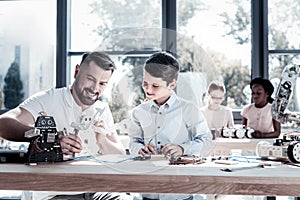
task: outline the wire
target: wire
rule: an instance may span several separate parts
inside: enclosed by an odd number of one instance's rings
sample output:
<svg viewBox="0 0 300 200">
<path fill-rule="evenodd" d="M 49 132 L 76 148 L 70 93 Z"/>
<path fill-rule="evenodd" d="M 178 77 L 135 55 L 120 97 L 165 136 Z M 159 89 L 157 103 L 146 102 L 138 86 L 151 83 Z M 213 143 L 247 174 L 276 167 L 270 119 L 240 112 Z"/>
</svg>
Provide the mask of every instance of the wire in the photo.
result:
<svg viewBox="0 0 300 200">
<path fill-rule="evenodd" d="M 259 157 L 255 157 L 239 156 L 228 156 L 228 160 L 236 161 L 241 162 L 252 163 L 256 163 L 262 161 L 260 160 L 265 160 Z"/>
<path fill-rule="evenodd" d="M 37 152 L 41 152 L 40 153 L 44 151 L 44 150 L 39 147 L 37 143 L 37 141 L 40 137 L 41 136 L 37 137 L 34 141 L 34 148 Z"/>
<path fill-rule="evenodd" d="M 122 163 L 127 161 L 134 160 L 134 157 L 131 157 L 124 159 L 116 161 L 111 161 L 95 158 L 97 157 L 92 156 L 88 155 L 90 156 L 79 156 L 65 160 L 64 161 L 64 162 L 73 161 L 81 159 L 87 159 L 93 161 L 99 162 L 100 163 L 115 164 Z"/>
<path fill-rule="evenodd" d="M 127 161 L 134 160 L 134 157 L 127 158 L 122 160 L 116 161 L 110 161 L 99 159 L 94 157 L 90 157 L 92 158 L 88 158 L 91 160 L 102 163 L 115 164 L 122 163 Z"/>
</svg>

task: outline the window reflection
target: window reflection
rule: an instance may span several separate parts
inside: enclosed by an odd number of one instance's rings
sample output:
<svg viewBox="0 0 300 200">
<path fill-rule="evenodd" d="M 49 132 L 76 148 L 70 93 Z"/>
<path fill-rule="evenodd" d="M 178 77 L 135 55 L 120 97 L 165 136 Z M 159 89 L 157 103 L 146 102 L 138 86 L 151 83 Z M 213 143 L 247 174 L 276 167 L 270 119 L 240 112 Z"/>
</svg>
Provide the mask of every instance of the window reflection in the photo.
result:
<svg viewBox="0 0 300 200">
<path fill-rule="evenodd" d="M 129 51 L 137 49 L 142 50 L 140 49 L 158 48 L 161 44 L 161 33 L 156 31 L 157 28 L 161 28 L 162 19 L 161 14 L 161 0 L 142 0 L 125 0 L 121 1 L 101 0 L 72 0 L 71 15 L 71 47 L 72 51 L 93 50 L 100 47 L 106 51 Z"/>
<path fill-rule="evenodd" d="M 2 109 L 6 108 L 10 109 L 16 106 L 20 101 L 37 92 L 54 86 L 55 78 L 55 69 L 54 65 L 55 55 L 55 38 L 56 14 L 55 1 L 49 0 L 40 1 L 35 0 L 31 1 L 0 1 L 0 64 L 1 68 L 0 75 L 0 83 L 4 97 L 0 102 L 0 107 L 2 102 Z"/>
<path fill-rule="evenodd" d="M 299 49 L 299 45 L 300 37 L 299 33 L 300 29 L 300 13 L 299 15 L 300 2 L 297 0 L 273 0 L 268 2 L 268 19 L 269 29 L 268 33 L 269 41 L 269 49 L 279 49 L 283 50 L 292 49 Z"/>
</svg>

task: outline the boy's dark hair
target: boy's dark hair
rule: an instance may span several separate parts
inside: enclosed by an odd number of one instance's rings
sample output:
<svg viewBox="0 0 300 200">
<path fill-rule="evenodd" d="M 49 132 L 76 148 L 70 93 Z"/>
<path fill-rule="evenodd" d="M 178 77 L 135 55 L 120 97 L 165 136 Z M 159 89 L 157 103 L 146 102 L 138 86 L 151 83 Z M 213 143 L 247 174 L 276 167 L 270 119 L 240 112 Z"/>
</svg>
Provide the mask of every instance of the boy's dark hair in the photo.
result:
<svg viewBox="0 0 300 200">
<path fill-rule="evenodd" d="M 113 72 L 116 68 L 115 64 L 114 63 L 110 57 L 106 54 L 102 52 L 96 51 L 92 52 L 86 52 L 82 55 L 82 59 L 80 65 L 81 66 L 87 64 L 88 64 L 92 61 L 93 61 L 99 66 L 103 69 L 106 70 L 111 70 L 113 74 Z"/>
<path fill-rule="evenodd" d="M 162 78 L 162 80 L 167 82 L 167 84 L 170 84 L 173 80 L 177 80 L 178 76 L 179 68 L 179 64 L 176 58 L 169 53 L 165 52 L 159 52 L 152 54 L 146 61 L 144 67 L 145 71 L 146 71 L 152 76 L 158 78 Z"/>
<path fill-rule="evenodd" d="M 267 79 L 265 79 L 261 77 L 258 77 L 251 80 L 250 85 L 251 90 L 254 84 L 258 84 L 262 86 L 264 89 L 269 95 L 268 99 L 266 100 L 270 103 L 271 103 L 275 100 L 270 96 L 272 95 L 274 91 L 274 87 L 271 82 Z"/>
</svg>

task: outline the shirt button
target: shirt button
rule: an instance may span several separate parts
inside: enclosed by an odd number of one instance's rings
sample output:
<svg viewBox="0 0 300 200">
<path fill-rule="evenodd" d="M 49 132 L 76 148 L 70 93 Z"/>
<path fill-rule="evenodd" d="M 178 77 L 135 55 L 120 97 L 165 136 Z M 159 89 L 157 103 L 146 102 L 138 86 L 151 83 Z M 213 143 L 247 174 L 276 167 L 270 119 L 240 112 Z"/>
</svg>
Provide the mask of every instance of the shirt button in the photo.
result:
<svg viewBox="0 0 300 200">
<path fill-rule="evenodd" d="M 162 114 L 162 112 L 159 112 L 159 114 Z"/>
<path fill-rule="evenodd" d="M 156 127 L 159 129 L 160 127 L 161 126 Z"/>
</svg>

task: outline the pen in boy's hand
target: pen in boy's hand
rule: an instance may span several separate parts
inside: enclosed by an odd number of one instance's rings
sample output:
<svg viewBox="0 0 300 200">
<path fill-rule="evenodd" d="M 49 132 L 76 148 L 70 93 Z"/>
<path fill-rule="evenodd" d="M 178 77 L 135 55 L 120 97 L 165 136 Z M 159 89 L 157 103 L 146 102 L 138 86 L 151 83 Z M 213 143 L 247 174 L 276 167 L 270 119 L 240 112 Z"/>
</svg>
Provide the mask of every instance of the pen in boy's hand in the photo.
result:
<svg viewBox="0 0 300 200">
<path fill-rule="evenodd" d="M 150 144 L 147 146 L 149 151 L 150 151 L 151 154 L 158 154 L 158 149 L 156 149 L 156 147 L 154 145 Z"/>
<path fill-rule="evenodd" d="M 139 152 L 143 155 L 146 154 L 157 154 L 157 151 L 154 145 L 150 144 L 145 145 L 143 148 L 141 148 Z"/>
</svg>

